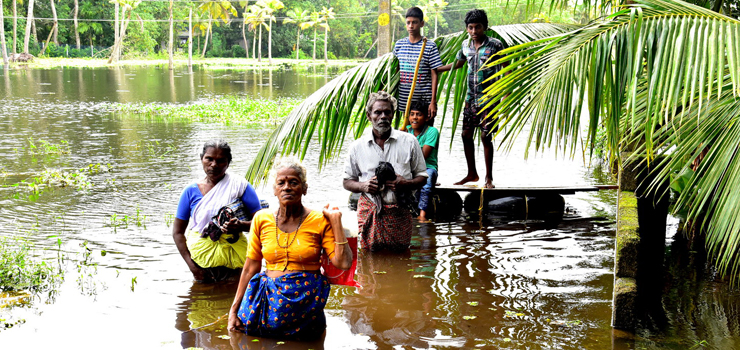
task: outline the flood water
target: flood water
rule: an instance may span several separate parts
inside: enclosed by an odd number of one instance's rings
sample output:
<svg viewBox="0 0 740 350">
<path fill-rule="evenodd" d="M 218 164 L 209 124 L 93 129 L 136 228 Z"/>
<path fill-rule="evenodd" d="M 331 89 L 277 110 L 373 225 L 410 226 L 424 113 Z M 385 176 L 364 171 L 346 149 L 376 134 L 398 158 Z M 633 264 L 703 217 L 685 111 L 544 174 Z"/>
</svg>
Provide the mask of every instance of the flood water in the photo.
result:
<svg viewBox="0 0 740 350">
<path fill-rule="evenodd" d="M 65 280 L 55 294 L 30 297 L 28 303 L 1 312 L 26 321 L 0 332 L 2 349 L 34 349 L 44 347 L 87 349 L 111 348 L 176 349 L 193 347 L 207 349 L 500 349 L 637 349 L 736 348 L 739 344 L 736 292 L 700 273 L 685 273 L 680 261 L 668 272 L 665 324 L 638 329 L 635 336 L 620 333 L 615 337 L 610 326 L 613 273 L 615 190 L 566 196 L 569 220 L 554 227 L 535 222 L 457 220 L 444 223 L 415 223 L 412 248 L 407 254 L 360 254 L 357 275 L 362 288 L 333 287 L 326 311 L 328 327 L 325 339 L 314 343 L 285 342 L 228 334 L 225 317 L 234 296 L 235 284 L 210 285 L 194 283 L 173 242 L 170 225 L 182 188 L 204 175 L 197 156 L 204 141 L 218 136 L 230 142 L 235 157 L 229 172 L 242 176 L 270 131 L 270 126 L 246 127 L 163 120 L 109 112 L 110 103 L 204 103 L 227 95 L 271 99 L 307 96 L 337 74 L 337 70 L 318 68 L 298 71 L 288 68 L 271 71 L 197 70 L 192 74 L 151 67 L 141 68 L 18 70 L 0 73 L 0 183 L 0 236 L 22 236 L 35 243 L 43 260 L 66 268 Z M 579 159 L 569 160 L 550 152 L 524 160 L 524 140 L 508 154 L 495 154 L 494 183 L 499 186 L 568 186 L 609 183 L 609 177 Z M 355 224 L 354 213 L 347 209 L 348 193 L 342 187 L 342 165 L 346 152 L 319 172 L 315 146 L 307 155 L 309 191 L 304 204 L 316 210 L 328 202 L 340 205 L 347 226 Z M 88 173 L 88 189 L 50 188 L 37 194 L 10 186 L 49 170 L 73 171 L 97 164 L 101 167 Z M 465 168 L 460 139 L 453 139 L 451 150 L 449 128 L 442 131 L 439 183 L 451 184 L 464 176 Z M 274 207 L 278 205 L 269 187 L 259 187 L 257 193 Z M 49 151 L 47 145 L 66 145 L 69 153 Z"/>
</svg>

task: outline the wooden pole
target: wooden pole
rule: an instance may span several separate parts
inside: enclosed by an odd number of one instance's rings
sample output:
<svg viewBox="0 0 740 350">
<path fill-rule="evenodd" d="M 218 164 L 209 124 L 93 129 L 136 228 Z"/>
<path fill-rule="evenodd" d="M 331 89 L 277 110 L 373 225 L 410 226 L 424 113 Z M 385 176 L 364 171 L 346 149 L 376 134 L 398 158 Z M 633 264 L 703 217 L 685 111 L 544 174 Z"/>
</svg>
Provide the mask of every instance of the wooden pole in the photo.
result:
<svg viewBox="0 0 740 350">
<path fill-rule="evenodd" d="M 412 84 L 410 89 L 408 98 L 403 119 L 404 119 L 404 123 L 400 130 L 404 132 L 409 124 L 408 117 L 410 113 L 410 109 L 417 80 L 420 63 L 423 57 L 423 55 L 427 41 L 427 37 L 424 37 L 422 45 L 417 61 L 413 77 Z"/>
</svg>

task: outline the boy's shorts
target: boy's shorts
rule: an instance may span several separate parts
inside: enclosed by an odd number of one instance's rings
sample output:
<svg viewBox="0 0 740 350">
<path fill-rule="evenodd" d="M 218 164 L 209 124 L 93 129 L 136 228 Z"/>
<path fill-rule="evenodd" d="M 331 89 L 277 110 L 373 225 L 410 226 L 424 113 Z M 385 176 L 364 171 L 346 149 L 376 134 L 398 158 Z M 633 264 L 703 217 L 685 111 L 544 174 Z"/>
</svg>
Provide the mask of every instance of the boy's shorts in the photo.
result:
<svg viewBox="0 0 740 350">
<path fill-rule="evenodd" d="M 479 107 L 474 104 L 470 103 L 466 103 L 463 113 L 463 131 L 474 130 L 477 126 L 483 132 L 487 135 L 492 132 L 496 132 L 498 129 L 497 125 L 494 126 L 496 120 L 492 119 L 487 119 L 483 120 L 485 117 L 485 113 L 478 114 Z"/>
</svg>

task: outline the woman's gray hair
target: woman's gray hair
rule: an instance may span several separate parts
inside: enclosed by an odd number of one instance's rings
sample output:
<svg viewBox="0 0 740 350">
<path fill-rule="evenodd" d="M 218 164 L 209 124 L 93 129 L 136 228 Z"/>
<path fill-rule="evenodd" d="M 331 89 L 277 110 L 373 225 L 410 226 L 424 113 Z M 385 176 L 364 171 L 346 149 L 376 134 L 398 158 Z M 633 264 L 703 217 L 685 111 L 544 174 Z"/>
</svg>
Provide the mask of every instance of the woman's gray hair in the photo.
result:
<svg viewBox="0 0 740 350">
<path fill-rule="evenodd" d="M 231 149 L 229 145 L 225 140 L 221 139 L 213 139 L 206 142 L 203 147 L 201 154 L 200 152 L 200 157 L 202 160 L 208 148 L 213 148 L 222 150 L 228 160 L 229 165 L 232 161 L 232 156 Z"/>
<path fill-rule="evenodd" d="M 282 170 L 288 168 L 295 170 L 298 174 L 298 176 L 301 181 L 303 186 L 307 185 L 307 180 L 306 169 L 298 158 L 294 156 L 286 156 L 278 159 L 274 161 L 271 173 L 271 177 L 273 180 L 273 184 L 276 180 L 277 174 Z"/>
<path fill-rule="evenodd" d="M 392 109 L 394 114 L 397 109 L 397 100 L 391 95 L 384 91 L 379 91 L 376 93 L 370 93 L 366 107 L 366 113 L 369 115 L 375 102 L 380 101 L 385 101 L 391 104 Z"/>
</svg>

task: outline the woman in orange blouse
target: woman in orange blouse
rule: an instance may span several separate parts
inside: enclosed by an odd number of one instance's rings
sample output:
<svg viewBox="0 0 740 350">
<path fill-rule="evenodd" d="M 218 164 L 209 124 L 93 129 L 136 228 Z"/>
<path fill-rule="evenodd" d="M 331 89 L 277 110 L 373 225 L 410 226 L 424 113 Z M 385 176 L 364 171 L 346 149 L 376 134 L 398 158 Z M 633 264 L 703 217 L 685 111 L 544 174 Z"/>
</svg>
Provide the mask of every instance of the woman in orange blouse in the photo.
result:
<svg viewBox="0 0 740 350">
<path fill-rule="evenodd" d="M 306 174 L 305 168 L 293 157 L 281 159 L 274 167 L 275 176 L 274 191 L 280 203 L 277 211 L 263 210 L 254 215 L 250 230 L 247 256 L 235 298 L 229 314 L 228 331 L 239 330 L 253 336 L 307 340 L 321 337 L 327 326 L 323 310 L 329 294 L 330 288 L 328 281 L 319 271 L 323 251 L 330 258 L 332 265 L 347 271 L 351 266 L 353 253 L 349 250 L 341 222 L 341 213 L 336 207 L 330 210 L 328 204 L 321 213 L 304 207 L 301 200 L 307 191 Z M 266 270 L 261 272 L 263 258 L 266 262 Z"/>
</svg>

